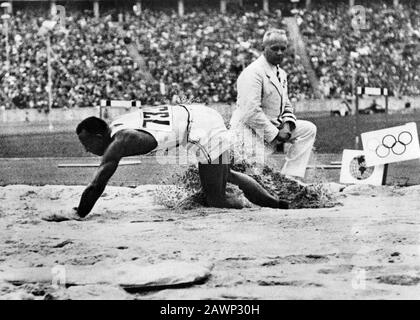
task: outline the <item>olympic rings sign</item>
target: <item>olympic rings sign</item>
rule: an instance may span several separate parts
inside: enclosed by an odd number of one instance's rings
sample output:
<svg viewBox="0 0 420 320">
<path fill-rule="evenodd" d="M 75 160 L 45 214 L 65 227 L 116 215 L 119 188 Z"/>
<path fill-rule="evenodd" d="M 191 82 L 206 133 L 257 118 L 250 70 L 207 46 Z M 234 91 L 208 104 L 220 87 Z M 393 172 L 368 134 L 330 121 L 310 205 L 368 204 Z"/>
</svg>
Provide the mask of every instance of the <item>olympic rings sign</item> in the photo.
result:
<svg viewBox="0 0 420 320">
<path fill-rule="evenodd" d="M 420 158 L 420 146 L 416 122 L 411 122 L 403 125 L 384 129 L 362 133 L 361 136 L 366 158 L 366 163 L 368 166 L 372 166 L 416 159 Z"/>
<path fill-rule="evenodd" d="M 380 145 L 378 145 L 375 151 L 377 156 L 381 158 L 386 158 L 391 152 L 396 155 L 400 155 L 404 154 L 406 150 L 406 146 L 410 144 L 413 140 L 412 134 L 407 131 L 403 131 L 396 137 L 392 134 L 388 134 L 384 136 Z"/>
</svg>

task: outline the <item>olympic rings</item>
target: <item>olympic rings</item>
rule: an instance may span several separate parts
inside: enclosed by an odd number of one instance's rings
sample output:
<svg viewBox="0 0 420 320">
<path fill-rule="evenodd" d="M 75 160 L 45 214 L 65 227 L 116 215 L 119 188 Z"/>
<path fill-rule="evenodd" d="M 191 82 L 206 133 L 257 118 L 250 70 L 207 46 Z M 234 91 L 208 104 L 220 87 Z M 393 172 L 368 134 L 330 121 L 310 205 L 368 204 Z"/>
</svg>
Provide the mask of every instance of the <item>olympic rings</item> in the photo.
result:
<svg viewBox="0 0 420 320">
<path fill-rule="evenodd" d="M 383 158 L 387 157 L 390 153 L 390 148 L 388 148 L 381 144 L 381 145 L 378 146 L 376 150 L 376 153 L 378 157 Z"/>
<path fill-rule="evenodd" d="M 396 155 L 400 155 L 404 154 L 406 150 L 406 146 L 412 142 L 413 138 L 410 132 L 404 131 L 398 134 L 398 139 L 393 135 L 389 134 L 385 135 L 382 140 L 382 144 L 378 145 L 375 151 L 377 156 L 381 158 L 385 158 L 389 155 L 391 151 Z"/>
<path fill-rule="evenodd" d="M 389 135 L 384 136 L 382 140 L 382 144 L 387 148 L 392 148 L 397 142 L 396 138 L 392 135 L 391 135 L 387 134 Z"/>
<path fill-rule="evenodd" d="M 401 155 L 405 152 L 406 148 L 406 146 L 400 142 L 399 143 L 395 145 L 392 149 L 393 153 L 397 155 Z"/>
<path fill-rule="evenodd" d="M 400 133 L 398 137 L 398 141 L 399 141 L 405 145 L 407 145 L 411 143 L 413 138 L 412 137 L 411 133 L 406 131 L 404 131 Z"/>
</svg>

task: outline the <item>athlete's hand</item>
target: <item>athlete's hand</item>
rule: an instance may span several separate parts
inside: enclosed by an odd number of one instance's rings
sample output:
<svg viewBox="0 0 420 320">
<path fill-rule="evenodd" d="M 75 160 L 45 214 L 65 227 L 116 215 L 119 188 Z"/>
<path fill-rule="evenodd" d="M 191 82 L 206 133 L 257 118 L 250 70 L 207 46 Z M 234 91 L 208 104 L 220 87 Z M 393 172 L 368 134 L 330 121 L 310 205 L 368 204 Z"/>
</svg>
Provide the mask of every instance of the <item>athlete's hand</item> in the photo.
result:
<svg viewBox="0 0 420 320">
<path fill-rule="evenodd" d="M 42 219 L 48 221 L 55 222 L 59 222 L 73 220 L 81 221 L 82 219 L 77 213 L 77 208 L 73 208 L 69 211 L 62 211 L 54 213 L 49 213 L 42 216 Z"/>
</svg>

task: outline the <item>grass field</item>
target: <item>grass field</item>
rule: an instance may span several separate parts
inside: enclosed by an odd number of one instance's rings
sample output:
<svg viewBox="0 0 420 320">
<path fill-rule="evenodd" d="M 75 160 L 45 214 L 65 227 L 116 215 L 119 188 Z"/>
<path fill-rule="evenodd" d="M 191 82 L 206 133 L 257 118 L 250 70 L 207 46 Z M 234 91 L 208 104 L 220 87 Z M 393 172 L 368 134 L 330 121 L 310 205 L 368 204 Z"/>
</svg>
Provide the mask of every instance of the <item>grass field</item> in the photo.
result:
<svg viewBox="0 0 420 320">
<path fill-rule="evenodd" d="M 77 121 L 69 125 L 68 123 L 56 124 L 53 132 L 49 132 L 47 124 L 43 127 L 36 124 L 27 124 L 23 127 L 12 128 L 0 130 L 0 158 L 48 157 L 86 157 L 91 155 L 85 152 L 80 144 L 74 131 Z M 354 149 L 355 143 L 355 126 L 356 122 L 354 116 L 342 118 L 338 117 L 307 115 L 302 114 L 297 116 L 301 119 L 309 120 L 315 123 L 318 129 L 315 145 L 315 149 L 317 153 L 342 153 L 342 149 Z M 420 113 L 411 113 L 409 114 L 396 114 L 388 115 L 388 125 L 386 122 L 386 118 L 384 114 L 365 115 L 360 115 L 360 131 L 364 132 L 403 124 L 409 122 L 416 122 L 419 128 L 420 122 Z M 222 113 L 226 121 L 230 118 L 230 113 L 226 111 Z"/>
</svg>

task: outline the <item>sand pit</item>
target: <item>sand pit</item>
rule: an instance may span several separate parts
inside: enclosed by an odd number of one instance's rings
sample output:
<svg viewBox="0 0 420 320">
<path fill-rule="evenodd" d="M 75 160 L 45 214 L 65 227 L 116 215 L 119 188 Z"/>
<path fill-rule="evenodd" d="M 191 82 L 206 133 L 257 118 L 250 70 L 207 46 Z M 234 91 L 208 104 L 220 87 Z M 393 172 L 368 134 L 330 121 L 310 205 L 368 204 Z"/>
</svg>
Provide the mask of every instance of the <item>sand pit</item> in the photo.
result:
<svg viewBox="0 0 420 320">
<path fill-rule="evenodd" d="M 402 188 L 390 187 L 350 186 L 336 194 L 343 205 L 332 208 L 280 210 L 257 208 L 230 210 L 202 208 L 177 213 L 155 204 L 153 198 L 155 186 L 143 186 L 135 188 L 108 187 L 89 216 L 85 221 L 48 222 L 41 219 L 44 214 L 68 210 L 77 205 L 84 186 L 43 186 L 12 185 L 0 188 L 0 226 L 1 232 L 0 279 L 0 299 L 228 299 L 420 299 L 420 186 Z M 50 270 L 54 272 L 59 268 L 90 270 L 92 275 L 123 266 L 138 266 L 139 269 L 165 264 L 188 264 L 192 271 L 196 265 L 212 265 L 208 277 L 197 282 L 193 281 L 183 286 L 137 288 L 130 290 L 118 283 L 84 281 L 80 283 L 50 283 L 44 279 L 33 281 L 20 275 L 21 270 Z M 16 277 L 25 281 L 10 281 L 10 272 Z"/>
</svg>

